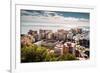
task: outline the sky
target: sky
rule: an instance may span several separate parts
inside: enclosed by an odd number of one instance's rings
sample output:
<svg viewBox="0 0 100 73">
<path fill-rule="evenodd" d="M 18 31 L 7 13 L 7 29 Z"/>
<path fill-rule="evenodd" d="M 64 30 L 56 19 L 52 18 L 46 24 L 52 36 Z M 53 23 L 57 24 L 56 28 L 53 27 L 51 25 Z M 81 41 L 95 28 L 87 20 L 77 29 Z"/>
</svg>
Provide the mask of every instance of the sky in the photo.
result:
<svg viewBox="0 0 100 73">
<path fill-rule="evenodd" d="M 51 11 L 37 10 L 21 10 L 21 27 L 22 33 L 26 33 L 29 29 L 35 29 L 33 30 L 37 29 L 37 30 L 41 28 L 42 29 L 50 29 L 51 27 L 51 30 L 58 27 L 59 29 L 63 28 L 67 28 L 71 27 L 69 28 L 81 26 L 89 27 L 89 22 L 90 16 L 89 18 L 89 13 L 72 12 L 67 12 L 55 11 Z M 40 28 L 39 26 L 40 24 Z M 44 28 L 45 27 L 47 28 Z"/>
</svg>

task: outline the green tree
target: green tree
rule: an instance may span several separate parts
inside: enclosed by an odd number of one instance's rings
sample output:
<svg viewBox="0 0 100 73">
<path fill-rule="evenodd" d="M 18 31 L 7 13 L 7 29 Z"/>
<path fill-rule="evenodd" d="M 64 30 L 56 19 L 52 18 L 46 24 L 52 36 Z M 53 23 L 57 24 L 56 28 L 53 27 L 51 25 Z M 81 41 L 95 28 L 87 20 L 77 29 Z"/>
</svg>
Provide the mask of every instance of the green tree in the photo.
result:
<svg viewBox="0 0 100 73">
<path fill-rule="evenodd" d="M 45 61 L 57 61 L 58 59 L 58 58 L 55 53 L 49 53 L 51 54 L 47 54 L 45 58 Z"/>
<path fill-rule="evenodd" d="M 33 61 L 33 59 L 35 56 L 35 52 L 37 48 L 37 45 L 34 44 L 30 46 L 25 46 L 22 48 L 21 49 L 21 62 L 28 62 Z"/>
<path fill-rule="evenodd" d="M 21 60 L 22 64 L 24 62 L 38 62 L 51 61 L 60 61 L 73 60 L 77 60 L 77 59 L 74 55 L 70 54 L 67 54 L 59 56 L 57 54 L 53 53 L 48 53 L 47 48 L 42 46 L 38 46 L 34 44 L 33 44 L 29 46 L 25 46 L 21 48 Z"/>
<path fill-rule="evenodd" d="M 26 46 L 22 48 L 21 49 L 21 62 L 37 62 L 44 61 L 45 58 L 47 53 L 47 49 L 44 47 L 38 46 L 34 44 L 30 46 Z"/>
<path fill-rule="evenodd" d="M 62 55 L 59 57 L 59 61 L 63 61 L 70 60 L 77 60 L 77 58 L 72 54 L 64 54 L 66 55 Z"/>
</svg>

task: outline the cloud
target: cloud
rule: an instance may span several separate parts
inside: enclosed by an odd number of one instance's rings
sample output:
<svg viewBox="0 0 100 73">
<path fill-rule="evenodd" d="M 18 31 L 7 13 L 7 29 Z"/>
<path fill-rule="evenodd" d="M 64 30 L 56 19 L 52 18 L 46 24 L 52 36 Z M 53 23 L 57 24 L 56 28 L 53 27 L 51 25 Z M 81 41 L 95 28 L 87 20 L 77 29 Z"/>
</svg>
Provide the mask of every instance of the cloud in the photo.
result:
<svg viewBox="0 0 100 73">
<path fill-rule="evenodd" d="M 21 22 L 25 22 L 38 23 L 52 23 L 56 24 L 54 23 L 63 24 L 71 24 L 84 25 L 88 25 L 89 23 L 89 19 L 82 18 L 70 17 L 72 16 L 68 17 L 65 17 L 63 14 L 55 12 L 49 11 L 28 11 L 22 10 L 21 13 L 22 14 L 21 18 Z"/>
</svg>

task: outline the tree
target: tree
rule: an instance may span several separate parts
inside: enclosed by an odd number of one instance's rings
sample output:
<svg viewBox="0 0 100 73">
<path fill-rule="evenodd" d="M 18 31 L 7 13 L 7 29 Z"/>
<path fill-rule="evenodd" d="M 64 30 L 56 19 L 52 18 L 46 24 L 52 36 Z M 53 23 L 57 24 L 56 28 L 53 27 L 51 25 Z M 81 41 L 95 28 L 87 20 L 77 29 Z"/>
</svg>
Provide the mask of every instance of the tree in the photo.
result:
<svg viewBox="0 0 100 73">
<path fill-rule="evenodd" d="M 24 62 L 38 62 L 51 61 L 59 61 L 72 60 L 76 60 L 76 57 L 74 55 L 70 54 L 66 54 L 59 56 L 55 53 L 51 52 L 53 53 L 49 53 L 46 47 L 40 46 L 38 46 L 34 44 L 33 44 L 29 46 L 25 46 L 21 48 L 21 60 L 22 64 Z"/>
<path fill-rule="evenodd" d="M 45 61 L 57 61 L 58 59 L 58 58 L 55 53 L 49 53 L 51 54 L 47 54 L 45 58 Z"/>
<path fill-rule="evenodd" d="M 59 58 L 60 61 L 71 60 L 77 60 L 77 58 L 72 54 L 64 54 L 66 55 L 61 55 Z"/>
<path fill-rule="evenodd" d="M 35 44 L 30 46 L 25 46 L 21 48 L 21 62 L 30 62 L 34 61 L 35 53 L 37 52 L 35 52 L 37 48 L 37 44 L 36 46 Z"/>
</svg>

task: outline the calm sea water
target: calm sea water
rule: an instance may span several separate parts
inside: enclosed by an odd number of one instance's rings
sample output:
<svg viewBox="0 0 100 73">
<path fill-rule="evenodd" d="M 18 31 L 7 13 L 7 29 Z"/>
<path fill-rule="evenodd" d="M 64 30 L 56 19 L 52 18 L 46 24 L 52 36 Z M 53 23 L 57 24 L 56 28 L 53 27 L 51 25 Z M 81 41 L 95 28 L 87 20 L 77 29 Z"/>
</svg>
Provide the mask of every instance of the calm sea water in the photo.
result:
<svg viewBox="0 0 100 73">
<path fill-rule="evenodd" d="M 81 28 L 82 28 L 86 30 L 89 30 L 89 25 L 80 25 L 80 26 L 76 24 L 71 25 L 73 24 L 70 25 L 70 24 L 65 25 L 67 24 L 53 24 L 47 23 L 49 24 L 43 23 L 21 23 L 21 34 L 28 34 L 26 33 L 30 30 L 34 30 L 39 31 L 40 29 L 51 30 L 54 32 L 58 30 L 59 29 L 70 30 L 72 28 L 78 28 L 76 27 Z"/>
</svg>

